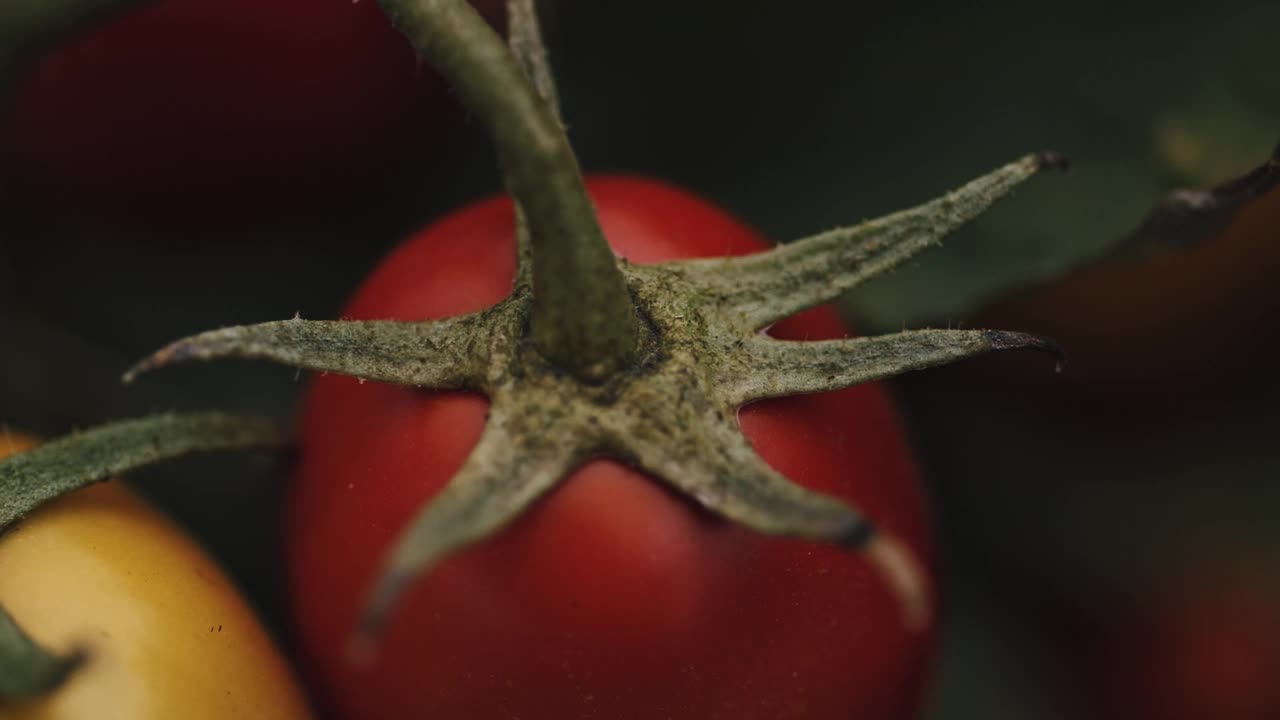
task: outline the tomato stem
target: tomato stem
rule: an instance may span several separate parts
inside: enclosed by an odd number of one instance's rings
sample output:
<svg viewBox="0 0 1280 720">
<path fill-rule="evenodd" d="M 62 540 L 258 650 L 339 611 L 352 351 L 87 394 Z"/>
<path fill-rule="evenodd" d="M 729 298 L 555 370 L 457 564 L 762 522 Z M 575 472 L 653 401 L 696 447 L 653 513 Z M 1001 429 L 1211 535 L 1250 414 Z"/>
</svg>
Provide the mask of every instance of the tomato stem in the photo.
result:
<svg viewBox="0 0 1280 720">
<path fill-rule="evenodd" d="M 563 127 L 558 94 L 546 49 L 543 43 L 533 0 L 507 0 L 508 45 L 538 95 L 548 106 L 556 120 Z M 528 219 L 518 202 L 516 208 L 517 269 L 515 284 L 518 292 L 528 291 L 532 294 L 532 242 Z"/>
<path fill-rule="evenodd" d="M 506 45 L 465 0 L 381 0 L 383 8 L 419 51 L 450 80 L 463 103 L 489 130 L 509 187 L 526 216 L 532 240 L 532 274 L 534 306 L 530 324 L 534 345 L 554 365 L 585 381 L 599 382 L 632 364 L 639 342 L 639 321 L 616 260 L 603 235 L 584 186 L 578 164 L 563 129 L 550 105 L 539 97 Z"/>
<path fill-rule="evenodd" d="M 545 102 L 556 119 L 562 122 L 559 100 L 555 82 L 537 18 L 533 0 L 507 0 L 508 24 L 508 42 L 513 54 L 524 70 L 538 96 Z"/>
<path fill-rule="evenodd" d="M 192 414 L 164 414 L 106 424 L 44 444 L 34 449 L 0 460 L 0 533 L 47 501 L 98 481 L 106 480 L 125 471 L 196 452 L 245 448 L 282 446 L 285 442 L 285 435 L 273 422 L 255 417 L 212 412 Z"/>
</svg>

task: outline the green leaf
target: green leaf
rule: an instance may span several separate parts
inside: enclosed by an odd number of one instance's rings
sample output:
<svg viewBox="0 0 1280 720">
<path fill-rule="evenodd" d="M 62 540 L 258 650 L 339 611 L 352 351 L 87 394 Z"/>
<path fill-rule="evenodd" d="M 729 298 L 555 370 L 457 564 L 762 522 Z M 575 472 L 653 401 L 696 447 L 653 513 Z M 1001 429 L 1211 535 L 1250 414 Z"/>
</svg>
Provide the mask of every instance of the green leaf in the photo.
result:
<svg viewBox="0 0 1280 720">
<path fill-rule="evenodd" d="M 26 635 L 4 608 L 0 606 L 0 702 L 32 698 L 48 692 L 58 687 L 83 660 L 83 653 L 75 652 L 62 656 L 54 654 L 41 647 Z"/>
<path fill-rule="evenodd" d="M 216 412 L 196 414 L 164 414 L 110 423 L 49 442 L 29 451 L 0 460 L 0 533 L 45 502 L 71 491 L 133 469 L 191 453 L 241 448 L 282 446 L 286 436 L 272 420 Z"/>
<path fill-rule="evenodd" d="M 1047 80 L 1040 84 L 1012 68 L 1005 83 L 976 86 L 965 112 L 966 126 L 941 128 L 927 146 L 940 154 L 934 165 L 980 167 L 1012 140 L 991 130 L 1011 127 L 1010 113 L 1016 113 L 1018 141 L 1031 136 L 1072 158 L 1072 173 L 1061 182 L 1030 187 L 929 254 L 891 276 L 860 289 L 843 304 L 868 332 L 958 320 L 1005 292 L 1044 282 L 1142 244 L 1145 252 L 1177 252 L 1196 243 L 1212 242 L 1231 218 L 1269 186 L 1255 184 L 1256 193 L 1220 195 L 1227 182 L 1257 170 L 1274 149 L 1280 124 L 1280 95 L 1275 94 L 1275 68 L 1280 66 L 1280 43 L 1275 42 L 1275 28 L 1280 26 L 1280 6 L 1183 7 L 1149 19 L 1151 27 L 1135 33 L 1121 22 L 1100 28 L 1084 53 L 1063 48 L 1058 56 L 1037 57 L 1026 72 L 1071 79 L 1075 86 Z M 1168 207 L 1187 208 L 1178 198 L 1195 200 L 1216 195 L 1212 210 L 1169 214 Z M 982 45 L 983 37 L 956 37 L 938 55 Z M 1146 58 L 1141 62 L 1117 63 L 1117 58 Z M 1010 94 L 1015 100 L 1002 101 L 997 93 Z M 896 72 L 886 58 L 884 73 Z M 903 157 L 903 166 L 922 161 Z"/>
</svg>

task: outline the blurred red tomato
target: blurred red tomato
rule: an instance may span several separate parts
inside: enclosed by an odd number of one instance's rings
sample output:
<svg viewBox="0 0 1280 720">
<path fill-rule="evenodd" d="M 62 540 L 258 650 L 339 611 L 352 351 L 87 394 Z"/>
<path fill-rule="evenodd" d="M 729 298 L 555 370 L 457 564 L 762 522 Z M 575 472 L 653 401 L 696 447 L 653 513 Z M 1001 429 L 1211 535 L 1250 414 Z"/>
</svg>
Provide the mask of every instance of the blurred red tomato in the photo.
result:
<svg viewBox="0 0 1280 720">
<path fill-rule="evenodd" d="M 396 535 L 460 467 L 481 432 L 488 403 L 476 395 L 434 392 L 323 375 L 314 379 L 301 420 L 298 474 L 290 502 L 289 560 L 299 642 L 316 684 L 342 718 L 703 719 L 712 718 L 905 720 L 917 716 L 933 653 L 934 625 L 915 633 L 902 623 L 902 610 L 866 557 L 837 548 L 758 534 L 717 520 L 624 463 L 603 459 L 586 463 L 510 527 L 446 561 L 405 595 L 372 667 L 352 668 L 345 650 L 366 593 Z M 881 387 L 870 383 L 841 391 L 758 402 L 740 411 L 742 428 L 762 457 L 794 482 L 854 503 L 931 567 L 932 541 L 924 492 L 888 398 Z M 513 210 L 509 199 L 495 198 L 458 211 L 417 234 L 375 270 L 347 310 L 347 317 L 413 320 L 478 311 L 509 294 L 515 270 Z M 636 263 L 753 252 L 768 247 L 764 239 L 719 209 L 683 191 L 650 180 L 601 177 L 587 184 L 604 231 L 615 251 Z M 796 340 L 841 337 L 848 333 L 828 306 L 788 318 L 771 331 Z"/>
<path fill-rule="evenodd" d="M 1058 340 L 1069 352 L 1070 370 L 1061 380 L 1093 384 L 1106 392 L 1131 392 L 1145 386 L 1160 394 L 1166 393 L 1168 379 L 1218 375 L 1238 369 L 1265 345 L 1280 341 L 1270 330 L 1280 318 L 1280 292 L 1274 278 L 1280 273 L 1280 190 L 1274 190 L 1244 209 L 1222 235 L 1187 251 L 1136 262 L 1107 262 L 1090 266 L 1047 285 L 1006 298 L 981 313 L 975 324 L 994 327 L 1029 328 Z M 1003 373 L 1023 362 L 1009 357 L 985 368 Z"/>
<path fill-rule="evenodd" d="M 1274 555 L 1260 550 L 1219 549 L 1218 554 L 1192 559 L 1170 578 L 1141 587 L 1127 600 L 1093 608 L 1088 619 L 1069 645 L 1083 709 L 1089 718 L 1135 720 L 1273 720 L 1280 717 L 1280 577 L 1275 573 Z"/>
<path fill-rule="evenodd" d="M 298 210 L 351 197 L 401 162 L 421 153 L 457 113 L 447 101 L 443 82 L 421 68 L 409 44 L 390 24 L 374 0 L 161 0 L 149 3 L 75 37 L 47 54 L 20 88 L 4 140 L 4 160 L 21 190 L 61 214 L 150 222 L 177 217 L 207 223 Z M 501 7 L 497 0 L 484 0 L 490 12 Z"/>
</svg>

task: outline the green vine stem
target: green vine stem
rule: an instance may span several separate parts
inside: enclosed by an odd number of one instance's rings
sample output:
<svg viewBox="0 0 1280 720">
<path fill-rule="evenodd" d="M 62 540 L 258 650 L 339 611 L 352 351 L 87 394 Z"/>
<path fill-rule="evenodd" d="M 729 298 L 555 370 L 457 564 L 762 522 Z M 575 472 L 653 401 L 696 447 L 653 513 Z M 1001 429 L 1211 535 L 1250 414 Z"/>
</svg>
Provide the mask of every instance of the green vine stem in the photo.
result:
<svg viewBox="0 0 1280 720">
<path fill-rule="evenodd" d="M 558 94 L 547 51 L 542 39 L 542 35 L 533 0 L 507 0 L 508 29 L 508 44 L 537 94 L 548 106 L 554 117 L 562 123 Z"/>
<path fill-rule="evenodd" d="M 242 448 L 283 446 L 286 436 L 278 426 L 266 419 L 220 413 L 165 414 L 111 423 L 55 440 L 0 460 L 0 541 L 6 531 L 43 504 L 72 491 L 135 468 L 192 453 Z M 37 645 L 5 610 L 0 607 L 0 704 L 41 696 L 59 686 L 85 657 L 80 651 L 58 656 Z"/>
<path fill-rule="evenodd" d="M 193 414 L 164 414 L 111 423 L 51 441 L 26 452 L 13 455 L 0 461 L 0 534 L 45 502 L 92 483 L 109 479 L 123 472 L 196 452 L 265 447 L 282 447 L 286 442 L 286 435 L 273 421 L 256 417 L 213 412 Z"/>
<path fill-rule="evenodd" d="M 507 13 L 508 45 L 540 99 L 545 102 L 555 119 L 563 127 L 558 94 L 546 50 L 542 42 L 541 33 L 533 0 L 508 0 L 506 7 Z M 532 291 L 532 249 L 528 220 L 521 206 L 517 202 L 516 209 L 517 269 L 515 285 L 521 291 Z"/>
<path fill-rule="evenodd" d="M 488 127 L 509 187 L 528 221 L 532 244 L 533 313 L 530 320 L 534 346 L 556 366 L 587 382 L 598 382 L 633 363 L 639 344 L 639 321 L 625 283 L 599 225 L 583 183 L 577 161 L 551 106 L 537 95 L 514 56 L 500 38 L 465 0 L 380 0 L 394 23 L 453 85 L 464 104 Z"/>
<path fill-rule="evenodd" d="M 86 657 L 82 652 L 75 651 L 66 655 L 57 655 L 41 647 L 22 630 L 4 608 L 0 606 L 0 709 L 5 703 L 30 699 L 54 690 L 61 685 Z"/>
</svg>

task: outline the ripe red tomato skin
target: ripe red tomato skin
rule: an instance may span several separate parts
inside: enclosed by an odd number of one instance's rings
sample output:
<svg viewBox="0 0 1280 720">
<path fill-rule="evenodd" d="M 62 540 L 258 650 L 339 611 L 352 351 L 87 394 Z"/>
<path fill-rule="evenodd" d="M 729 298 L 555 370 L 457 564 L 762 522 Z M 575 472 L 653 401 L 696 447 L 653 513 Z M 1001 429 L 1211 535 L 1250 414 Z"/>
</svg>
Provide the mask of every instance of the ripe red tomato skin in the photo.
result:
<svg viewBox="0 0 1280 720">
<path fill-rule="evenodd" d="M 114 221 L 196 216 L 203 224 L 306 207 L 319 200 L 341 200 L 358 193 L 446 128 L 451 111 L 442 82 L 421 67 L 407 41 L 390 25 L 374 0 L 157 0 L 91 28 L 47 52 L 19 88 L 3 139 L 3 163 L 14 173 L 14 182 L 37 200 L 71 214 Z"/>
<path fill-rule="evenodd" d="M 1280 689 L 1275 680 L 1280 672 L 1280 574 L 1275 571 L 1274 549 L 1253 539 L 1201 533 L 1193 550 L 1170 551 L 1168 566 L 1136 575 L 1122 589 L 1076 602 L 1069 608 L 1055 608 L 1043 618 L 1052 639 L 1058 633 L 1059 653 L 1065 660 L 1070 691 L 1084 714 L 1100 720 L 1269 720 L 1280 716 Z"/>
<path fill-rule="evenodd" d="M 345 642 L 383 554 L 419 506 L 453 476 L 480 432 L 486 401 L 460 393 L 429 393 L 329 376 L 313 381 L 302 414 L 299 466 L 290 504 L 290 572 L 300 640 L 316 686 L 325 689 L 343 717 L 534 718 L 910 718 L 916 713 L 932 654 L 933 632 L 910 636 L 902 626 L 900 609 L 864 558 L 834 548 L 765 537 L 710 517 L 652 480 L 611 461 L 590 462 L 508 530 L 447 561 L 406 595 L 389 628 L 378 662 L 362 671 L 344 665 Z M 741 412 L 742 423 L 763 457 L 795 481 L 855 501 L 878 525 L 904 539 L 931 567 L 932 551 L 925 498 L 889 403 L 878 386 L 863 386 L 839 392 L 759 403 Z M 514 271 L 511 207 L 496 198 L 460 211 L 413 237 L 372 274 L 349 308 L 347 317 L 417 319 L 475 311 L 507 295 Z M 604 178 L 588 182 L 607 236 L 620 254 L 636 262 L 751 252 L 766 246 L 758 236 L 716 208 L 680 191 L 644 179 Z M 794 339 L 845 335 L 831 310 L 817 309 L 780 325 L 774 332 Z"/>
</svg>

